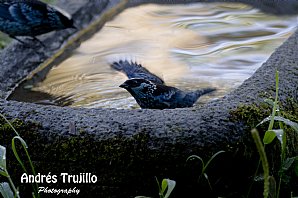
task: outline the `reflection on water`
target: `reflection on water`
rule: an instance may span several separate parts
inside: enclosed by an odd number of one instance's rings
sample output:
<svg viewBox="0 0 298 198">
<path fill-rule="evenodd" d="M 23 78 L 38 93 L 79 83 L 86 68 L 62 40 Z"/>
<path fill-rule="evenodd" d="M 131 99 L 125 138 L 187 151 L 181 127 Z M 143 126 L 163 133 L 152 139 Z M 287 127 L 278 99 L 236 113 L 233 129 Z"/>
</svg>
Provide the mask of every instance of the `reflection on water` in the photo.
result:
<svg viewBox="0 0 298 198">
<path fill-rule="evenodd" d="M 126 76 L 111 69 L 107 63 L 121 59 L 129 59 L 141 63 L 152 72 L 163 78 L 168 85 L 178 87 L 186 91 L 209 86 L 219 89 L 212 97 L 218 98 L 235 88 L 251 75 L 285 39 L 290 36 L 297 24 L 297 17 L 278 17 L 264 14 L 248 6 L 241 4 L 193 4 L 173 6 L 149 5 L 128 9 L 118 16 L 112 21 L 106 24 L 102 30 L 79 47 L 73 56 L 51 70 L 44 81 L 34 85 L 31 91 L 40 92 L 45 92 L 45 96 L 53 96 L 52 100 L 48 97 L 40 98 L 30 94 L 24 97 L 30 98 L 35 102 L 48 102 L 60 105 L 71 102 L 71 106 L 126 108 L 138 108 L 136 102 L 125 90 L 117 87 L 126 80 Z M 203 97 L 200 102 L 209 101 L 210 97 Z"/>
</svg>

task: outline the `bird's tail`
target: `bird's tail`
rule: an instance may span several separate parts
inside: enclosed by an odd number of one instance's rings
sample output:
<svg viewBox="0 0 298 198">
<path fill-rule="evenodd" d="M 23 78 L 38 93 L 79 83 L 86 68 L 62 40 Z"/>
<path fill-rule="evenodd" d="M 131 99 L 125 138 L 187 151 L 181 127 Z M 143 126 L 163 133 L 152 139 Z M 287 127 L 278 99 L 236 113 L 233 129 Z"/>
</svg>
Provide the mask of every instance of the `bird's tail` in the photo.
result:
<svg viewBox="0 0 298 198">
<path fill-rule="evenodd" d="M 216 91 L 216 89 L 214 88 L 202 88 L 204 89 L 200 89 L 194 92 L 197 97 L 198 98 L 203 95 Z"/>
<path fill-rule="evenodd" d="M 188 93 L 186 97 L 186 98 L 194 103 L 203 95 L 216 91 L 216 89 L 214 88 L 202 88 L 204 89 L 200 89 L 196 91 Z"/>
<path fill-rule="evenodd" d="M 189 103 L 191 107 L 202 95 L 203 95 L 216 91 L 216 89 L 214 88 L 202 88 L 204 89 L 199 89 L 199 90 L 187 93 L 184 99 L 184 101 Z"/>
</svg>

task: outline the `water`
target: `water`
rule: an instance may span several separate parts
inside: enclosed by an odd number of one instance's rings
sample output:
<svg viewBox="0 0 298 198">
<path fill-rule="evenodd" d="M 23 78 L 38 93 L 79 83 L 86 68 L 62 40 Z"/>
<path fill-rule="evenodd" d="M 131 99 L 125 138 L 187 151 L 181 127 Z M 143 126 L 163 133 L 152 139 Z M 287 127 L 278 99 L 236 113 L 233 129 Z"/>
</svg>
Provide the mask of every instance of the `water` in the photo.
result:
<svg viewBox="0 0 298 198">
<path fill-rule="evenodd" d="M 174 86 L 184 90 L 192 90 L 204 87 L 215 87 L 219 90 L 212 95 L 200 98 L 198 104 L 203 103 L 221 97 L 238 86 L 246 79 L 250 77 L 254 72 L 284 40 L 292 34 L 297 25 L 297 17 L 279 17 L 265 14 L 244 4 L 220 4 L 198 4 L 170 6 L 148 5 L 128 9 L 119 15 L 112 21 L 107 23 L 102 30 L 80 46 L 71 57 L 52 69 L 42 82 L 30 85 L 30 80 L 25 87 L 20 87 L 14 94 L 13 99 L 21 98 L 31 102 L 64 106 L 88 107 L 96 108 L 100 107 L 111 108 L 139 108 L 134 99 L 125 90 L 117 87 L 127 79 L 125 75 L 111 69 L 108 63 L 122 59 L 137 61 L 151 71 L 164 79 L 167 85 Z M 26 95 L 22 95 L 25 89 Z"/>
</svg>

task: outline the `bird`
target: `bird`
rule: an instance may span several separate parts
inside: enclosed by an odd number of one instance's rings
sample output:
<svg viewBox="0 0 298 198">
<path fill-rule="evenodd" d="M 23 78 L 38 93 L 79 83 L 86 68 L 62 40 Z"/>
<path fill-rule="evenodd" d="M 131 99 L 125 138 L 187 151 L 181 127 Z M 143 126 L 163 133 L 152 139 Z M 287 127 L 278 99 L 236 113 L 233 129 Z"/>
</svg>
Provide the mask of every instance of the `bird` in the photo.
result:
<svg viewBox="0 0 298 198">
<path fill-rule="evenodd" d="M 52 31 L 65 29 L 68 28 L 76 28 L 73 23 L 73 20 L 70 15 L 60 9 L 37 0 L 32 0 L 28 1 L 22 0 L 4 0 L 0 2 L 0 31 L 6 34 L 12 38 L 17 40 L 22 43 L 25 43 L 16 37 L 21 36 L 26 36 L 30 37 L 34 40 L 38 40 L 36 36 L 47 33 Z"/>
<path fill-rule="evenodd" d="M 154 74 L 150 72 L 140 64 L 139 64 L 121 60 L 117 62 L 113 62 L 110 66 L 114 69 L 121 72 L 125 73 L 129 79 L 122 83 L 119 87 L 126 89 L 134 98 L 139 105 L 143 109 L 168 109 L 183 108 L 192 107 L 197 100 L 198 100 L 200 96 L 216 91 L 216 88 L 205 88 L 194 91 L 183 91 L 175 87 L 165 85 L 164 81 L 160 78 Z"/>
</svg>

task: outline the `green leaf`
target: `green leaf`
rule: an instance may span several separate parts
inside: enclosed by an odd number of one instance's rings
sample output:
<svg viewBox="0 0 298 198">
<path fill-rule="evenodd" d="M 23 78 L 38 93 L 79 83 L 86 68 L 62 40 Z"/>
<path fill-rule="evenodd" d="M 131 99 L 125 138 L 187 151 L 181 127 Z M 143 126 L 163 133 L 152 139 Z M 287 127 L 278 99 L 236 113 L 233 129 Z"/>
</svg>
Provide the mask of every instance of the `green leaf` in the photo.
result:
<svg viewBox="0 0 298 198">
<path fill-rule="evenodd" d="M 205 166 L 203 172 L 203 174 L 213 159 L 220 154 L 226 152 L 222 150 L 217 152 L 213 155 L 212 156 L 208 161 Z"/>
<path fill-rule="evenodd" d="M 188 157 L 186 161 L 197 159 L 199 159 L 202 163 L 204 165 L 203 159 L 200 157 L 196 155 L 192 155 Z"/>
<path fill-rule="evenodd" d="M 6 170 L 6 148 L 0 145 L 0 169 L 5 170 Z"/>
<path fill-rule="evenodd" d="M 280 141 L 281 145 L 283 145 L 283 141 L 284 131 L 283 129 L 274 129 L 276 130 L 272 130 L 276 135 L 277 139 Z"/>
<path fill-rule="evenodd" d="M 272 109 L 272 115 L 271 113 L 272 119 L 270 121 L 268 128 L 268 130 L 272 130 L 273 128 L 274 123 L 274 119 L 276 112 L 276 111 L 278 107 L 278 98 L 279 82 L 279 73 L 276 69 L 275 81 L 276 79 L 276 89 L 275 96 L 274 105 Z"/>
<path fill-rule="evenodd" d="M 287 125 L 291 127 L 298 133 L 298 125 L 297 123 L 283 117 L 279 116 L 275 116 L 273 119 L 276 121 L 281 121 Z M 257 125 L 258 126 L 266 122 L 271 120 L 272 118 L 272 116 L 269 116 L 266 118 Z"/>
<path fill-rule="evenodd" d="M 272 116 L 269 116 L 264 119 L 258 124 L 255 126 L 257 127 L 261 125 L 266 122 L 271 120 Z"/>
<path fill-rule="evenodd" d="M 5 176 L 3 177 L 8 177 L 8 175 L 6 171 L 0 170 L 0 175 Z"/>
<path fill-rule="evenodd" d="M 166 179 L 163 179 L 163 183 L 164 181 L 165 180 L 167 184 L 168 189 L 167 187 L 167 192 L 165 196 L 164 197 L 164 198 L 168 198 L 175 187 L 176 183 L 174 180 Z"/>
<path fill-rule="evenodd" d="M 14 138 L 13 136 L 12 143 L 12 149 L 15 156 L 17 160 L 25 172 L 28 173 L 27 169 L 26 169 L 24 164 L 19 156 L 15 146 L 15 140 L 19 140 L 24 148 L 28 148 L 28 147 L 25 141 L 19 136 L 15 136 Z"/>
<path fill-rule="evenodd" d="M 205 173 L 203 174 L 206 180 L 209 180 L 208 175 Z"/>
<path fill-rule="evenodd" d="M 9 125 L 15 133 L 18 137 L 19 135 L 19 134 L 16 130 L 12 125 L 3 114 L 0 113 L 0 117 L 2 117 Z"/>
<path fill-rule="evenodd" d="M 196 159 L 200 160 L 202 165 L 201 174 L 203 174 L 205 169 L 205 166 L 204 162 L 202 158 L 196 155 L 192 155 L 188 157 L 186 161 L 187 163 L 187 161 Z"/>
<path fill-rule="evenodd" d="M 27 144 L 24 139 L 19 136 L 16 136 L 12 139 L 18 139 L 21 143 L 23 146 L 23 147 L 28 148 Z"/>
<path fill-rule="evenodd" d="M 161 190 L 161 194 L 164 195 L 165 190 L 166 191 L 168 184 L 166 179 L 163 179 L 162 182 Z"/>
<path fill-rule="evenodd" d="M 276 136 L 276 134 L 273 130 L 269 130 L 268 132 L 267 130 L 263 139 L 263 143 L 265 144 L 269 144 L 273 141 Z"/>
<path fill-rule="evenodd" d="M 0 183 L 0 192 L 3 197 L 4 198 L 14 198 L 13 192 L 10 187 L 8 183 L 6 182 L 2 183 Z"/>
<path fill-rule="evenodd" d="M 274 105 L 274 101 L 271 99 L 264 99 L 264 103 L 265 102 L 273 107 Z"/>
<path fill-rule="evenodd" d="M 275 116 L 274 120 L 281 121 L 287 125 L 290 126 L 298 133 L 298 123 L 292 121 L 283 117 L 279 116 Z"/>
<path fill-rule="evenodd" d="M 276 182 L 273 176 L 269 176 L 269 196 L 267 197 L 275 198 L 276 196 Z"/>
<path fill-rule="evenodd" d="M 156 176 L 155 175 L 155 179 L 158 186 L 159 194 L 161 194 L 161 187 L 159 182 Z"/>
<path fill-rule="evenodd" d="M 272 133 L 276 133 L 275 134 L 281 145 L 283 145 L 283 138 L 284 134 L 285 134 L 283 129 L 274 129 L 270 131 L 274 132 Z"/>
</svg>

